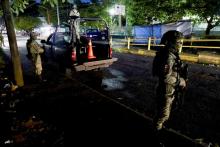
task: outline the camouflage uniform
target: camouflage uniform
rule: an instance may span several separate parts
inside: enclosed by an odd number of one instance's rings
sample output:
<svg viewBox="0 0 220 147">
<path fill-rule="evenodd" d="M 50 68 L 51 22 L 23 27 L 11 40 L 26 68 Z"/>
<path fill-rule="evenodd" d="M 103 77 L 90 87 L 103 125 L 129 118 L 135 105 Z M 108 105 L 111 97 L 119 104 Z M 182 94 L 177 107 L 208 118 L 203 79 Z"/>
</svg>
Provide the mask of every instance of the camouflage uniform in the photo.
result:
<svg viewBox="0 0 220 147">
<path fill-rule="evenodd" d="M 74 38 L 72 38 L 74 43 L 76 43 L 76 41 L 80 41 L 80 37 L 79 33 L 80 29 L 79 27 L 80 25 L 80 21 L 79 17 L 80 19 L 80 14 L 77 9 L 77 7 L 78 6 L 74 5 L 72 10 L 70 11 L 69 16 L 71 19 L 71 28 L 72 26 L 71 30 L 74 31 L 75 31 L 76 36 L 71 36 Z"/>
<path fill-rule="evenodd" d="M 42 77 L 41 78 L 42 70 L 42 65 L 41 56 L 40 54 L 44 52 L 44 50 L 36 41 L 36 36 L 35 34 L 31 34 L 30 36 L 30 40 L 28 40 L 27 44 L 27 48 L 31 49 L 30 50 L 31 55 L 32 57 L 32 61 L 34 65 L 35 71 L 35 75 L 39 77 L 41 81 Z"/>
<path fill-rule="evenodd" d="M 154 120 L 154 123 L 157 130 L 158 130 L 162 129 L 163 123 L 169 119 L 172 104 L 175 98 L 175 92 L 176 86 L 180 86 L 185 87 L 185 81 L 181 76 L 180 78 L 179 69 L 182 63 L 179 57 L 178 50 L 180 48 L 182 35 L 180 32 L 174 31 L 167 31 L 169 32 L 165 33 L 161 40 L 161 44 L 165 44 L 165 47 L 160 50 L 160 51 L 162 66 L 158 67 L 161 72 L 161 73 L 158 78 L 158 84 L 156 92 L 157 94 L 157 111 L 156 116 Z"/>
</svg>

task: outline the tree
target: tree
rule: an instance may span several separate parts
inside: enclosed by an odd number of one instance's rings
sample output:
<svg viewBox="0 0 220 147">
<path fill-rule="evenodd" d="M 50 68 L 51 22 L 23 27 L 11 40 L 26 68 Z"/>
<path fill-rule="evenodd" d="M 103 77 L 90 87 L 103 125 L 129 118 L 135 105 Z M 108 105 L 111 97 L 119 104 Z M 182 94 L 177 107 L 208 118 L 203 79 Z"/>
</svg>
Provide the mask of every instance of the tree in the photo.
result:
<svg viewBox="0 0 220 147">
<path fill-rule="evenodd" d="M 183 7 L 184 3 L 178 0 L 165 0 L 167 1 L 161 0 L 133 0 L 128 2 L 126 6 L 127 10 L 128 23 L 132 25 L 143 25 L 152 24 L 154 20 L 158 20 L 163 23 L 173 22 L 182 19 L 182 18 L 186 13 L 185 9 L 183 9 Z"/>
<path fill-rule="evenodd" d="M 80 16 L 85 17 L 103 17 L 103 18 L 108 16 L 108 11 L 106 10 L 108 2 L 107 4 L 107 1 L 103 1 L 103 3 L 93 3 L 89 5 L 85 6 L 86 5 L 82 6 L 84 5 L 79 6 Z"/>
<path fill-rule="evenodd" d="M 42 23 L 42 21 L 38 18 L 40 15 L 39 9 L 38 8 L 38 4 L 34 1 L 29 1 L 29 3 L 25 9 L 20 12 L 19 11 L 19 15 L 14 16 L 14 20 L 15 28 L 18 30 L 23 30 L 27 32 L 29 32 L 33 30 L 35 28 L 41 25 Z"/>
<path fill-rule="evenodd" d="M 212 29 L 220 24 L 220 1 L 216 0 L 188 0 L 187 5 L 188 6 L 187 8 L 190 16 L 198 16 L 199 19 L 193 19 L 197 22 L 207 22 L 207 27 L 205 33 L 207 35 L 209 35 L 211 30 Z"/>
<path fill-rule="evenodd" d="M 80 13 L 80 16 L 83 17 L 99 17 L 106 21 L 110 26 L 111 19 L 109 15 L 108 9 L 111 3 L 110 4 L 110 0 L 106 0 L 100 1 L 95 0 L 94 2 L 93 0 L 91 4 L 88 4 L 78 3 L 79 5 L 78 4 L 78 9 Z"/>
<path fill-rule="evenodd" d="M 58 23 L 57 20 L 58 20 L 57 15 L 58 17 L 57 13 L 57 9 L 56 7 L 52 7 L 50 4 L 46 4 L 45 3 L 44 8 L 48 8 L 47 9 L 47 13 L 45 10 L 46 9 L 42 10 L 43 7 L 41 6 L 39 6 L 39 8 L 40 12 L 43 16 L 48 17 L 47 15 L 49 15 L 51 25 L 52 24 L 58 25 L 56 24 Z M 61 0 L 59 0 L 59 5 L 58 3 L 59 11 L 59 16 L 60 22 L 67 22 L 69 18 L 69 13 L 71 9 L 71 4 L 70 4 L 66 2 L 63 3 Z"/>
<path fill-rule="evenodd" d="M 12 15 L 10 9 L 9 0 L 2 0 L 1 3 L 3 11 L 5 22 L 7 32 L 8 36 L 8 40 L 9 40 L 11 56 L 13 67 L 15 81 L 18 86 L 22 86 L 24 85 L 23 76 L 21 65 L 21 62 L 18 50 L 16 39 L 14 27 L 13 22 Z"/>
<path fill-rule="evenodd" d="M 147 11 L 144 10 L 147 10 L 146 1 L 142 0 L 133 0 L 129 2 L 130 4 L 131 5 L 126 7 L 127 9 L 127 16 L 128 24 L 133 25 L 131 26 L 136 25 L 142 25 L 146 24 L 146 21 Z"/>
<path fill-rule="evenodd" d="M 29 3 L 29 0 L 14 0 L 11 6 L 11 11 L 17 15 L 20 13 L 18 12 L 23 12 L 26 7 Z"/>
</svg>

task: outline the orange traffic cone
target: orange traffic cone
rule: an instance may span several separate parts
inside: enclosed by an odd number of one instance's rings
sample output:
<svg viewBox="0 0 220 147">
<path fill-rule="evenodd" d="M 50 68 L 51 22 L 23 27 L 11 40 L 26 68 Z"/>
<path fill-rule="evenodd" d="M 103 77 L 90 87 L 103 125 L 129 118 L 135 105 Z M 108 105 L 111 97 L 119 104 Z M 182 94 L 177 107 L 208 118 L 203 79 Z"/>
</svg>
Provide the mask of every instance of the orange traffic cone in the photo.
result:
<svg viewBox="0 0 220 147">
<path fill-rule="evenodd" d="M 97 57 L 93 55 L 92 42 L 90 38 L 88 45 L 88 59 L 93 59 Z"/>
</svg>

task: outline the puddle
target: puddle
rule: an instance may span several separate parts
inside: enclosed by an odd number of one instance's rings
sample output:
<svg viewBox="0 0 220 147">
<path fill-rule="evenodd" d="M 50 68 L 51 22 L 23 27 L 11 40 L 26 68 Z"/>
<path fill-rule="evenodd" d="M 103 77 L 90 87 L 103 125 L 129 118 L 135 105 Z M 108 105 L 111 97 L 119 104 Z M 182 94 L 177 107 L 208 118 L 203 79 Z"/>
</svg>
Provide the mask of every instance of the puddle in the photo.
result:
<svg viewBox="0 0 220 147">
<path fill-rule="evenodd" d="M 125 87 L 124 82 L 128 81 L 129 80 L 124 77 L 126 75 L 122 72 L 117 70 L 111 69 L 109 71 L 113 76 L 115 78 L 106 78 L 104 77 L 102 81 L 102 85 L 106 85 L 105 86 L 104 90 L 108 91 L 115 90 L 119 90 L 124 88 Z"/>
</svg>

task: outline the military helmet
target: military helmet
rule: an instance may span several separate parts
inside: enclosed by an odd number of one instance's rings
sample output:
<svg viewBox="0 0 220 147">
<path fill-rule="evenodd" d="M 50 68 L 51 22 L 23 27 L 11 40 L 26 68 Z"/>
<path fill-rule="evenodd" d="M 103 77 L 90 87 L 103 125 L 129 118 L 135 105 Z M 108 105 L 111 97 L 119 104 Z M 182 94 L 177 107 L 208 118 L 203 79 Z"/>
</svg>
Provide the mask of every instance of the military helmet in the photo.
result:
<svg viewBox="0 0 220 147">
<path fill-rule="evenodd" d="M 32 39 L 36 39 L 37 35 L 35 32 L 30 32 L 30 38 Z"/>
<path fill-rule="evenodd" d="M 171 31 L 167 31 L 163 36 L 161 39 L 161 44 L 168 45 L 166 44 L 171 43 L 175 44 L 177 40 L 182 39 L 183 38 L 183 34 L 181 32 L 174 30 L 169 30 Z"/>
<path fill-rule="evenodd" d="M 77 9 L 77 5 L 75 3 L 72 7 L 73 9 Z"/>
<path fill-rule="evenodd" d="M 69 16 L 75 18 L 81 17 L 80 16 L 80 14 L 77 9 L 76 5 L 74 5 L 72 10 L 70 11 Z"/>
</svg>

